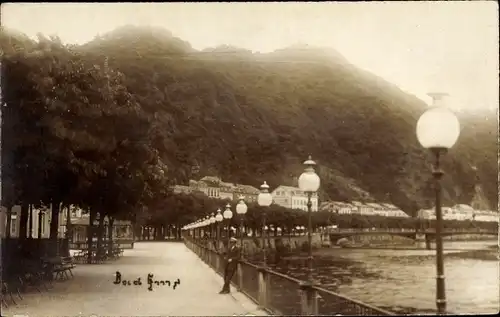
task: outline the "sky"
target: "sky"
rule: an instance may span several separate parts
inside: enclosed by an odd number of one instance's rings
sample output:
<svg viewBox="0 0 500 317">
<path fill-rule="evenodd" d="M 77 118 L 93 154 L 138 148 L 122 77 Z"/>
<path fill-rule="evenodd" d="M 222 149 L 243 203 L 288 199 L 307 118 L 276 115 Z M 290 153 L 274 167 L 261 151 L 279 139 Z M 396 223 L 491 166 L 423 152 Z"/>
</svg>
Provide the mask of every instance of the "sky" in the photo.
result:
<svg viewBox="0 0 500 317">
<path fill-rule="evenodd" d="M 450 96 L 447 101 L 448 105 L 457 110 L 464 109 L 470 111 L 487 108 L 498 108 L 499 90 L 498 6 L 496 1 L 436 2 L 368 2 L 208 3 L 15 3 L 1 4 L 1 25 L 23 32 L 34 39 L 38 32 L 48 35 L 57 35 L 66 43 L 84 43 L 93 39 L 95 35 L 102 34 L 127 24 L 160 26 L 170 30 L 174 35 L 188 41 L 196 50 L 226 44 L 262 52 L 266 52 L 296 44 L 306 44 L 334 48 L 354 64 L 395 84 L 404 90 L 430 103 L 427 93 L 431 91 L 447 92 Z"/>
</svg>

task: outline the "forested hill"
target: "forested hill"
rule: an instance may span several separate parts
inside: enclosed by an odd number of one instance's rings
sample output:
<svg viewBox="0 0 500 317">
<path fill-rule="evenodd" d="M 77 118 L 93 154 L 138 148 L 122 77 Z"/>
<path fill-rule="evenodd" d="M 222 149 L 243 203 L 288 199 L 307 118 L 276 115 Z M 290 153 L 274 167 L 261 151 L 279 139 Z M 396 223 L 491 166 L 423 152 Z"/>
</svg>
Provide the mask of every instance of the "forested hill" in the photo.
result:
<svg viewBox="0 0 500 317">
<path fill-rule="evenodd" d="M 419 208 L 432 206 L 432 189 L 429 185 L 430 167 L 429 155 L 418 144 L 415 133 L 416 121 L 426 106 L 421 100 L 400 90 L 394 85 L 349 63 L 340 53 L 330 49 L 304 46 L 289 47 L 268 54 L 254 53 L 228 45 L 196 52 L 187 42 L 175 37 L 166 30 L 127 26 L 101 36 L 78 48 L 101 65 L 108 56 L 110 68 L 123 72 L 128 90 L 151 116 L 163 135 L 155 145 L 169 168 L 170 175 L 178 184 L 205 175 L 217 175 L 228 181 L 259 185 L 265 180 L 273 187 L 281 184 L 294 185 L 303 168 L 301 164 L 310 153 L 317 162 L 322 183 L 321 194 L 322 199 L 378 201 L 392 202 L 411 214 Z M 493 209 L 497 204 L 497 162 L 496 158 L 497 122 L 496 113 L 489 113 L 479 118 L 461 118 L 463 129 L 460 139 L 445 160 L 444 203 L 470 203 L 475 193 L 474 186 L 478 179 L 486 196 L 483 200 Z"/>
</svg>

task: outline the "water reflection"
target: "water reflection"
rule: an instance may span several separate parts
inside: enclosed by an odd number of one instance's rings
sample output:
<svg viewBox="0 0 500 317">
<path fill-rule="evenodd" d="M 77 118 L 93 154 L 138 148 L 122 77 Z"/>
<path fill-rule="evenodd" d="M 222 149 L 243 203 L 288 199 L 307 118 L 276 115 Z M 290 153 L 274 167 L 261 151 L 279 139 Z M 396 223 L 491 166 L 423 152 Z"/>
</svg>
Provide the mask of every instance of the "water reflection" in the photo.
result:
<svg viewBox="0 0 500 317">
<path fill-rule="evenodd" d="M 435 250 L 386 250 L 364 249 L 322 249 L 315 252 L 315 277 L 324 287 L 361 301 L 400 313 L 427 313 L 435 311 Z M 462 258 L 451 256 L 459 250 L 484 250 L 493 254 L 498 251 L 490 248 L 495 242 L 474 241 L 472 242 L 448 242 L 445 246 L 445 267 L 448 310 L 455 313 L 496 313 L 499 309 L 499 261 L 473 258 Z M 307 266 L 306 259 L 300 255 L 281 259 L 278 263 L 270 264 L 276 271 L 306 280 Z"/>
</svg>

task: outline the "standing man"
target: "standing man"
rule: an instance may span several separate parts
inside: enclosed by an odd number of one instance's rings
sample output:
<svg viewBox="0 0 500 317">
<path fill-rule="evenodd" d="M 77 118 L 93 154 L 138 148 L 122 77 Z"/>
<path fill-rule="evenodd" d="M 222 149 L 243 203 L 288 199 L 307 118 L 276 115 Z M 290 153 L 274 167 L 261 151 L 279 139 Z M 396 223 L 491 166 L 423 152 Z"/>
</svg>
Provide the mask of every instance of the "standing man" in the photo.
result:
<svg viewBox="0 0 500 317">
<path fill-rule="evenodd" d="M 237 245 L 237 238 L 231 237 L 229 243 L 228 250 L 226 254 L 226 261 L 227 259 L 224 275 L 224 285 L 222 289 L 218 294 L 230 294 L 230 286 L 231 280 L 237 268 L 239 257 L 240 259 L 240 249 Z"/>
</svg>

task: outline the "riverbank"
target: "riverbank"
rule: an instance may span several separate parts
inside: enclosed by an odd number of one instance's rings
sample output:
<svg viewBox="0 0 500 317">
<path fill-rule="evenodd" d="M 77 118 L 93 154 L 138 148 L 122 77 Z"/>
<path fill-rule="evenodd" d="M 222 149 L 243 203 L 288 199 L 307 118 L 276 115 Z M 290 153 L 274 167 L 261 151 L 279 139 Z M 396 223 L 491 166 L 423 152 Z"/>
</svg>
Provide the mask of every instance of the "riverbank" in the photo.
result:
<svg viewBox="0 0 500 317">
<path fill-rule="evenodd" d="M 435 250 L 416 249 L 336 248 L 319 248 L 314 251 L 314 278 L 325 288 L 357 300 L 400 314 L 434 314 L 435 278 Z M 449 311 L 457 314 L 488 313 L 498 312 L 499 303 L 498 294 L 500 292 L 498 282 L 499 278 L 498 261 L 494 256 L 498 254 L 497 240 L 484 242 L 479 241 L 461 242 L 445 242 L 445 269 L 448 304 Z M 276 271 L 305 281 L 307 274 L 307 252 L 295 252 L 268 265 Z M 255 261 L 260 260 L 256 256 Z"/>
</svg>

